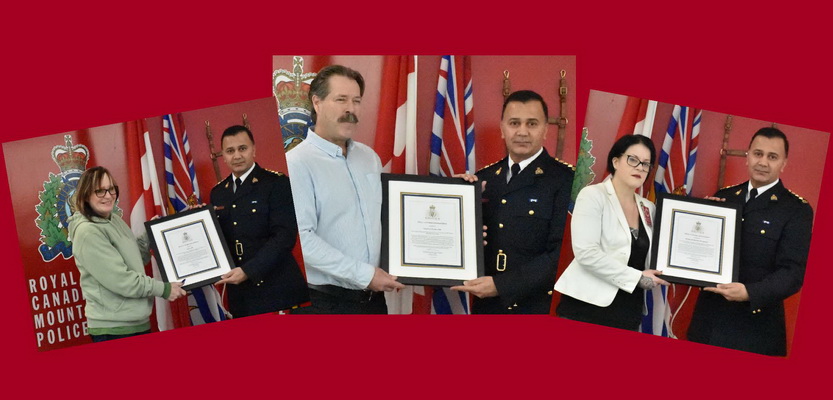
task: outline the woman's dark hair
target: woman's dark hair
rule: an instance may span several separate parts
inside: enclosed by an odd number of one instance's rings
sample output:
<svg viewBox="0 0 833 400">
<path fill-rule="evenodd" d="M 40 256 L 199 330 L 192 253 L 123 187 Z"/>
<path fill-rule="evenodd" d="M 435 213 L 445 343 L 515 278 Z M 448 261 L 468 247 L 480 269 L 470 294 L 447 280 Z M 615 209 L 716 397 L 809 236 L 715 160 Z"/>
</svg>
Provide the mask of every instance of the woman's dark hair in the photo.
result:
<svg viewBox="0 0 833 400">
<path fill-rule="evenodd" d="M 75 210 L 79 212 L 87 218 L 91 220 L 92 216 L 105 217 L 96 213 L 89 204 L 88 200 L 94 192 L 105 175 L 110 178 L 111 186 L 118 187 L 111 173 L 104 167 L 98 166 L 87 169 L 81 176 L 76 187 L 75 193 L 72 200 Z M 119 194 L 117 189 L 115 198 L 118 199 Z"/>
<path fill-rule="evenodd" d="M 650 138 L 640 135 L 625 135 L 616 141 L 613 145 L 607 157 L 607 170 L 611 175 L 615 174 L 615 170 L 613 166 L 612 159 L 621 157 L 627 149 L 636 144 L 641 144 L 648 148 L 650 155 L 650 161 L 652 165 L 655 165 L 656 151 L 653 143 Z"/>
</svg>

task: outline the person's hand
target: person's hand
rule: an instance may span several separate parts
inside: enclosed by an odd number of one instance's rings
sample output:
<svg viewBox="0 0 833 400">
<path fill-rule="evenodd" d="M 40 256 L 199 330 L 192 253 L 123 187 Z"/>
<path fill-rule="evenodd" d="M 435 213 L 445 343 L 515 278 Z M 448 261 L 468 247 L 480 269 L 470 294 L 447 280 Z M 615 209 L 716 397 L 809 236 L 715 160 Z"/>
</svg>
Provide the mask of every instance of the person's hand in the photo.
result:
<svg viewBox="0 0 833 400">
<path fill-rule="evenodd" d="M 397 277 L 390 274 L 380 268 L 376 267 L 374 272 L 374 276 L 368 286 L 368 289 L 374 292 L 391 291 L 404 288 L 403 284 L 396 281 Z"/>
<path fill-rule="evenodd" d="M 652 270 L 650 269 L 642 271 L 642 276 L 639 281 L 638 286 L 644 289 L 648 290 L 652 289 L 658 285 L 669 286 L 669 282 L 657 277 L 663 273 L 657 270 Z"/>
<path fill-rule="evenodd" d="M 706 196 L 705 199 L 720 202 L 725 202 L 726 200 L 725 198 L 721 198 L 712 196 Z"/>
<path fill-rule="evenodd" d="M 206 204 L 204 203 L 200 204 L 197 204 L 189 205 L 187 209 L 190 210 L 201 208 L 206 206 Z"/>
<path fill-rule="evenodd" d="M 494 297 L 499 295 L 492 276 L 486 276 L 478 278 L 472 280 L 464 281 L 464 285 L 451 287 L 450 289 L 469 293 L 480 298 Z"/>
<path fill-rule="evenodd" d="M 221 280 L 215 283 L 215 285 L 225 284 L 228 283 L 237 285 L 247 280 L 248 278 L 247 274 L 240 267 L 236 267 L 227 273 L 221 276 Z"/>
<path fill-rule="evenodd" d="M 478 181 L 478 179 L 476 175 L 465 173 L 461 173 L 463 174 L 456 174 L 452 176 L 455 178 L 460 178 L 468 182 L 473 183 Z"/>
<path fill-rule="evenodd" d="M 749 296 L 744 283 L 734 282 L 733 283 L 723 284 L 718 284 L 716 288 L 712 287 L 707 287 L 703 289 L 706 291 L 716 293 L 724 297 L 726 300 L 740 302 L 749 300 Z"/>
<path fill-rule="evenodd" d="M 172 302 L 182 297 L 187 296 L 187 292 L 182 289 L 182 282 L 171 282 L 171 288 L 169 296 L 167 298 L 168 301 Z"/>
</svg>

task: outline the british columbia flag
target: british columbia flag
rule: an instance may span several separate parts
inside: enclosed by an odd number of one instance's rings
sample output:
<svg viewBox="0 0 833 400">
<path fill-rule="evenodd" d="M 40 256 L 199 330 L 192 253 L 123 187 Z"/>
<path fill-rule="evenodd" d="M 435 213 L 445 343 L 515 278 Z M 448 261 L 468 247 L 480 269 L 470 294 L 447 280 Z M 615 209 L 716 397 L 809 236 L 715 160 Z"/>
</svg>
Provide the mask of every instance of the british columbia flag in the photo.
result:
<svg viewBox="0 0 833 400">
<path fill-rule="evenodd" d="M 429 171 L 431 175 L 448 177 L 462 173 L 474 173 L 475 167 L 475 134 L 473 108 L 471 65 L 469 56 L 443 56 L 441 62 L 435 104 L 430 147 L 431 153 Z M 447 288 L 434 288 L 432 311 L 437 314 L 465 314 L 469 313 L 468 297 L 465 293 L 452 291 Z"/>
<path fill-rule="evenodd" d="M 163 128 L 165 163 L 165 172 L 169 202 L 168 206 L 170 214 L 186 210 L 190 204 L 197 204 L 201 203 L 194 165 L 191 155 L 187 132 L 183 127 L 181 115 L 168 115 L 163 116 Z M 189 293 L 188 300 L 192 325 L 226 320 L 226 312 L 222 305 L 222 297 L 213 285 L 208 285 L 194 289 Z"/>
</svg>

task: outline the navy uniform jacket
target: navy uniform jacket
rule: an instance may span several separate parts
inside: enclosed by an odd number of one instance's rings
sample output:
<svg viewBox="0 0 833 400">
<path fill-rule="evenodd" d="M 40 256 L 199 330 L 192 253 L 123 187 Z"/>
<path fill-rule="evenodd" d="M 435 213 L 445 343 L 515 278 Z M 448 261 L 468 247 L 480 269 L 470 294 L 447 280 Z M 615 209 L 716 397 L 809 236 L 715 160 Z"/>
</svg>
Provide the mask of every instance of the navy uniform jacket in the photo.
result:
<svg viewBox="0 0 833 400">
<path fill-rule="evenodd" d="M 248 276 L 247 280 L 238 285 L 228 284 L 227 289 L 230 313 L 236 318 L 287 309 L 308 301 L 308 293 L 306 283 L 292 253 L 298 234 L 289 180 L 286 176 L 263 169 L 257 164 L 235 194 L 232 174 L 212 188 L 211 201 L 217 214 L 225 238 L 234 261 Z"/>
<path fill-rule="evenodd" d="M 488 228 L 487 245 L 484 250 L 486 275 L 493 276 L 499 295 L 492 298 L 474 299 L 473 313 L 484 314 L 508 313 L 525 314 L 545 314 L 549 313 L 566 219 L 574 172 L 571 167 L 554 159 L 545 150 L 507 184 L 508 162 L 506 158 L 477 172 L 478 180 L 487 182 L 483 194 L 483 221 Z"/>
<path fill-rule="evenodd" d="M 688 340 L 735 349 L 769 355 L 786 355 L 786 333 L 783 300 L 801 290 L 811 237 L 813 218 L 813 210 L 807 202 L 789 191 L 780 182 L 744 205 L 741 236 L 739 282 L 745 284 L 750 301 L 740 302 L 730 302 L 717 294 L 704 291 L 700 292 L 688 334 Z M 749 185 L 745 183 L 722 189 L 716 193 L 715 197 L 725 198 L 727 202 L 744 203 Z"/>
</svg>

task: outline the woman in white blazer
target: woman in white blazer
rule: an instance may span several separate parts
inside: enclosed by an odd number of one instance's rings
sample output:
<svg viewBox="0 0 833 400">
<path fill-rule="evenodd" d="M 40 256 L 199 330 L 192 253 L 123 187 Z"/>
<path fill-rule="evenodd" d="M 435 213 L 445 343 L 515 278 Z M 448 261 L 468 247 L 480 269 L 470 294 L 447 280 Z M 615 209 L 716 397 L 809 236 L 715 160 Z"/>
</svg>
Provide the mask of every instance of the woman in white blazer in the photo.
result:
<svg viewBox="0 0 833 400">
<path fill-rule="evenodd" d="M 648 269 L 654 210 L 655 205 L 635 192 L 645 181 L 655 160 L 655 148 L 650 139 L 640 135 L 626 135 L 615 142 L 607 158 L 607 170 L 611 175 L 601 183 L 584 187 L 577 197 L 572 217 L 572 246 L 575 258 L 557 281 L 554 289 L 563 294 L 556 311 L 560 317 L 624 329 L 637 330 L 642 317 L 644 289 L 649 289 L 659 284 L 668 285 L 666 281 L 657 277 L 658 271 Z"/>
</svg>

